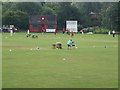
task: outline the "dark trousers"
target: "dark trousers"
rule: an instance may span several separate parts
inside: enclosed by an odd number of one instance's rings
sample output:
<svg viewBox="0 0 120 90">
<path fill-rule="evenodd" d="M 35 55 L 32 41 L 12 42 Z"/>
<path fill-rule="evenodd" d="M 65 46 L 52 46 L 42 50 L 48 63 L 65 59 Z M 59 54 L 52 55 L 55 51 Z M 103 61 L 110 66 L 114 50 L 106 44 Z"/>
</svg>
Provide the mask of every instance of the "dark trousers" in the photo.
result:
<svg viewBox="0 0 120 90">
<path fill-rule="evenodd" d="M 113 34 L 113 37 L 115 37 L 115 34 Z"/>
</svg>

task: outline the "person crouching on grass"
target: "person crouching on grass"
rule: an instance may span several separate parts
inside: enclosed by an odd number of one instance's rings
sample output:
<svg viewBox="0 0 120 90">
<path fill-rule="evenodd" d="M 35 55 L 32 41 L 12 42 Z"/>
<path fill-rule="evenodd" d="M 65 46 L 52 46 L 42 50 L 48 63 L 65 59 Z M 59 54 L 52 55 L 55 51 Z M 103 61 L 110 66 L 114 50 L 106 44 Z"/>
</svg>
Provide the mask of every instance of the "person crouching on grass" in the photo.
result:
<svg viewBox="0 0 120 90">
<path fill-rule="evenodd" d="M 67 42 L 68 48 L 69 50 L 72 46 L 72 42 L 73 44 L 72 40 L 70 40 Z"/>
</svg>

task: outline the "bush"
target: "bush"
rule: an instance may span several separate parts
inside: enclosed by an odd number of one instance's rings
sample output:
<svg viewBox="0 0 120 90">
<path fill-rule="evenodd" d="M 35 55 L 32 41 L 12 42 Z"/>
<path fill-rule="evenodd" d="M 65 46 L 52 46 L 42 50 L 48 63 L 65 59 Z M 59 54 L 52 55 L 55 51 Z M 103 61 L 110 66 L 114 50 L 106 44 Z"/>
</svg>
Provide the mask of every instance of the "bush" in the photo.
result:
<svg viewBox="0 0 120 90">
<path fill-rule="evenodd" d="M 108 34 L 109 30 L 105 29 L 98 29 L 100 30 L 95 30 L 94 33 L 97 34 Z"/>
</svg>

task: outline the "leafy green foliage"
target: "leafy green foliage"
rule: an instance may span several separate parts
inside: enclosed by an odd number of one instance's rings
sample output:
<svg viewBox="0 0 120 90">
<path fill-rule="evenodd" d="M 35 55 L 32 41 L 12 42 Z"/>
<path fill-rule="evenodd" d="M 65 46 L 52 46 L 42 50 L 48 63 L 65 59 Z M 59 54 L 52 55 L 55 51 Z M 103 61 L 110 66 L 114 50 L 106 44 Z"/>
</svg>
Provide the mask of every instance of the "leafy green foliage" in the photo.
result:
<svg viewBox="0 0 120 90">
<path fill-rule="evenodd" d="M 65 28 L 66 22 L 66 20 L 77 20 L 79 25 L 81 25 L 84 27 L 94 27 L 99 26 L 106 29 L 117 30 L 118 30 L 118 18 L 119 20 L 118 11 L 118 6 L 119 6 L 117 2 L 116 3 L 104 2 L 4 2 L 3 5 L 3 24 L 12 24 L 18 23 L 18 27 L 21 28 L 21 25 L 24 29 L 29 28 L 28 25 L 29 23 L 27 17 L 29 17 L 29 15 L 49 15 L 53 14 L 57 16 L 58 28 L 59 29 Z M 20 25 L 20 23 L 19 25 L 20 20 L 16 19 L 16 15 L 15 15 L 17 11 L 20 11 L 25 14 L 23 16 L 17 15 L 17 17 L 20 17 L 22 21 L 20 22 L 25 22 Z M 95 13 L 95 15 L 90 14 L 91 12 Z M 95 16 L 94 17 L 94 18 L 91 17 Z"/>
<path fill-rule="evenodd" d="M 28 13 L 29 15 L 34 14 L 39 14 L 41 12 L 42 8 L 41 2 L 40 4 L 36 2 L 16 2 L 18 3 L 14 3 L 14 4 L 11 8 L 11 9 L 16 11 L 17 10 L 18 10 Z"/>
<path fill-rule="evenodd" d="M 105 28 L 112 30 L 115 29 L 113 30 L 118 30 L 118 19 L 120 16 L 118 16 L 118 3 L 117 2 L 115 3 L 110 4 L 110 5 L 107 9 L 103 10 L 101 14 L 102 14 L 102 20 L 103 18 L 102 22 L 102 26 Z"/>
<path fill-rule="evenodd" d="M 98 29 L 100 30 L 95 30 L 94 33 L 97 34 L 106 34 L 110 31 L 106 29 Z"/>
<path fill-rule="evenodd" d="M 28 27 L 28 14 L 24 12 L 18 10 L 18 11 L 7 10 L 3 15 L 3 25 L 14 25 L 18 28 L 21 29 L 25 28 L 23 29 L 28 29 L 25 27 Z"/>
</svg>

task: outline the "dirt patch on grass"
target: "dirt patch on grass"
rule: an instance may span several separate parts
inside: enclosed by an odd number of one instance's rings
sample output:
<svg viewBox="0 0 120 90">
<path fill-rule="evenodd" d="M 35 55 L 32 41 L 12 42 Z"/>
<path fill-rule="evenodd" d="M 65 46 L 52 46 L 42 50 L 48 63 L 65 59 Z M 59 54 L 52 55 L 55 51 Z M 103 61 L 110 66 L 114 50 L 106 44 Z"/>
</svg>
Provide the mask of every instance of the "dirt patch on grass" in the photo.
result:
<svg viewBox="0 0 120 90">
<path fill-rule="evenodd" d="M 34 47 L 30 46 L 26 46 L 18 45 L 6 44 L 2 44 L 2 47 L 7 47 L 11 48 L 24 49 L 30 49 Z"/>
<path fill-rule="evenodd" d="M 5 47 L 10 48 L 19 49 L 26 50 L 48 50 L 48 48 L 42 48 L 44 47 L 40 48 L 42 47 L 32 46 L 26 46 L 18 45 L 6 44 L 2 44 L 3 49 L 4 47 L 7 48 Z M 39 49 L 37 49 L 37 48 L 38 48 Z"/>
</svg>

